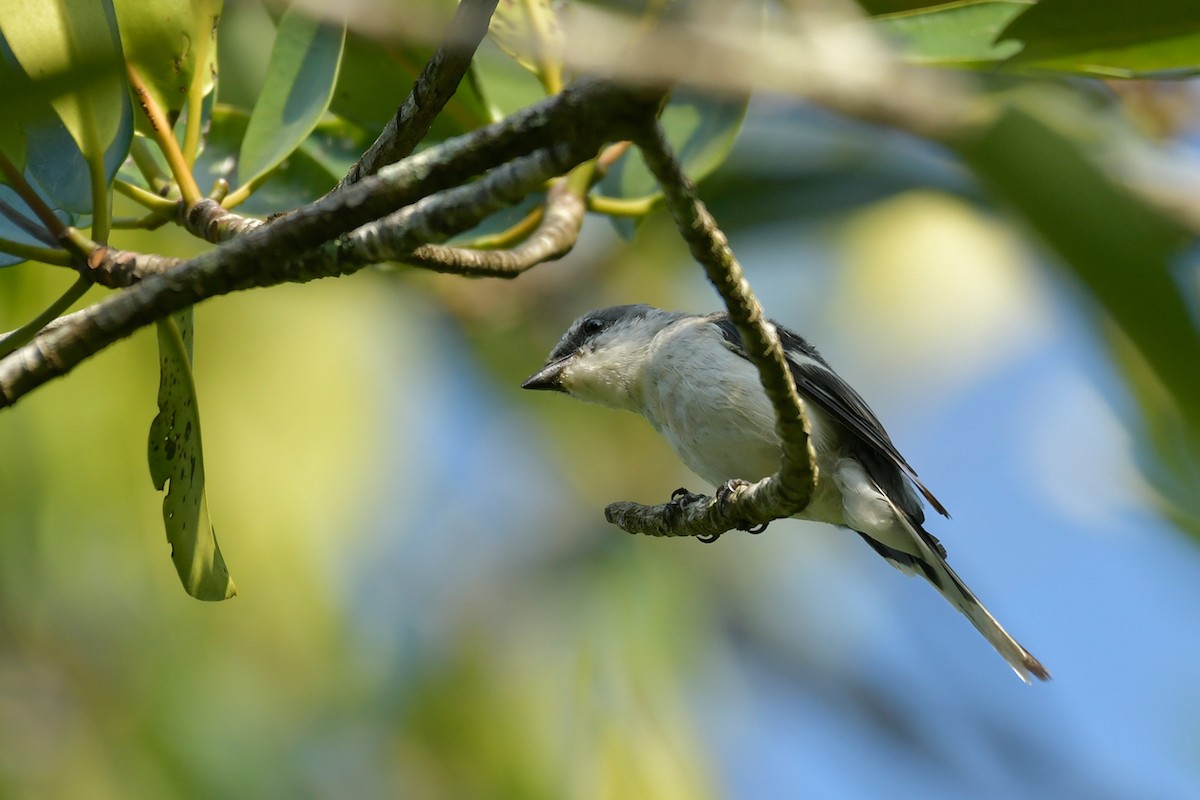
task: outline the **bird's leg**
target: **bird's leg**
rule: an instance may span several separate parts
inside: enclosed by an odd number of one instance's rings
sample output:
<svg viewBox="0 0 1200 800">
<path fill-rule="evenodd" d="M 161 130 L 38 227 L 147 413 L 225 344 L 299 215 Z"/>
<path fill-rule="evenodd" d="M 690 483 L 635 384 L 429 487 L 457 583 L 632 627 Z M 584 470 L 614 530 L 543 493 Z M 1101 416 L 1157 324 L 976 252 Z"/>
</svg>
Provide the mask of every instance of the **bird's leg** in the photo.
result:
<svg viewBox="0 0 1200 800">
<path fill-rule="evenodd" d="M 750 485 L 749 482 L 738 479 L 730 479 L 718 487 L 716 494 L 716 498 L 719 503 L 725 504 L 730 502 L 737 490 Z M 756 525 L 740 524 L 736 525 L 736 529 L 755 535 L 759 534 L 766 530 L 769 523 L 764 522 Z"/>
</svg>

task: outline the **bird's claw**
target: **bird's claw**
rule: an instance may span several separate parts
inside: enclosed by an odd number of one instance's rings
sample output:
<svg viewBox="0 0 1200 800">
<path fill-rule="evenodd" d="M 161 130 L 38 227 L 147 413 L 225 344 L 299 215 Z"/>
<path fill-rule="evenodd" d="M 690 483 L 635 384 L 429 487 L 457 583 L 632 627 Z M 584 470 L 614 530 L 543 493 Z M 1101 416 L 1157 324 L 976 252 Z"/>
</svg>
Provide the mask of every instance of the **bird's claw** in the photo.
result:
<svg viewBox="0 0 1200 800">
<path fill-rule="evenodd" d="M 746 481 L 738 479 L 731 479 L 720 485 L 716 493 L 716 499 L 723 504 L 731 502 L 737 490 L 749 485 Z M 769 523 L 765 522 L 753 525 L 745 523 L 735 525 L 736 529 L 755 535 L 759 534 L 766 530 Z"/>
<path fill-rule="evenodd" d="M 698 501 L 703 498 L 703 495 L 691 492 L 684 487 L 680 487 L 671 493 L 671 503 L 676 505 L 681 506 Z"/>
</svg>

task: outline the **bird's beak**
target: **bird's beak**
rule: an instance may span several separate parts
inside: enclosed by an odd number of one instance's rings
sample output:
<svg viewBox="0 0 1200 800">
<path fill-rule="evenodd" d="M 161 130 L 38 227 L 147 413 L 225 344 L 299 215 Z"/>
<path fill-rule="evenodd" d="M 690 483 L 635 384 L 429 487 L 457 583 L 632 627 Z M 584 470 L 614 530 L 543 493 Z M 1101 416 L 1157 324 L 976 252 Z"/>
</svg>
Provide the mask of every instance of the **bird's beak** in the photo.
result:
<svg viewBox="0 0 1200 800">
<path fill-rule="evenodd" d="M 521 384 L 521 388 L 529 390 L 544 390 L 566 392 L 561 382 L 562 373 L 569 359 L 561 359 L 544 367 Z"/>
</svg>

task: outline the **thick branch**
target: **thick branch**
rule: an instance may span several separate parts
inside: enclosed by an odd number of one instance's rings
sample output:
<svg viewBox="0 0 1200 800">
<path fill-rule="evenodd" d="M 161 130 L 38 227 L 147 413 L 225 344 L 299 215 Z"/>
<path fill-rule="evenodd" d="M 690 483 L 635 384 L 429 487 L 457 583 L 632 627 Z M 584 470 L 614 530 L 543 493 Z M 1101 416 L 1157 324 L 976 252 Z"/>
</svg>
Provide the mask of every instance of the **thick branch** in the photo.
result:
<svg viewBox="0 0 1200 800">
<path fill-rule="evenodd" d="M 143 276 L 139 284 L 82 312 L 70 325 L 43 332 L 34 341 L 0 361 L 0 407 L 7 406 L 46 381 L 65 373 L 84 359 L 147 324 L 204 299 L 235 290 L 351 273 L 379 259 L 405 255 L 426 242 L 439 242 L 476 224 L 493 211 L 541 187 L 546 181 L 593 157 L 605 141 L 628 137 L 635 121 L 653 113 L 661 97 L 661 91 L 638 92 L 591 80 L 510 119 L 426 151 L 340 192 L 166 271 Z M 402 207 L 474 175 L 500 161 L 510 161 L 479 180 L 425 200 L 375 225 L 368 225 L 327 247 L 320 246 L 374 218 L 369 215 L 381 207 Z M 536 150 L 527 156 L 512 157 L 520 149 Z"/>
<path fill-rule="evenodd" d="M 475 52 L 486 33 L 498 0 L 462 0 L 451 22 L 444 40 L 416 80 L 409 95 L 377 139 L 332 191 L 337 191 L 379 171 L 384 166 L 397 162 L 410 154 L 427 134 L 438 114 L 454 94 L 470 66 Z"/>
<path fill-rule="evenodd" d="M 649 507 L 631 503 L 615 503 L 606 508 L 606 518 L 628 532 L 655 535 L 708 535 L 789 516 L 807 507 L 818 478 L 815 454 L 810 441 L 810 427 L 776 332 L 768 322 L 725 238 L 672 153 L 658 124 L 644 127 L 634 139 L 663 191 L 665 202 L 690 249 L 725 302 L 776 413 L 776 428 L 782 442 L 782 461 L 779 473 L 755 484 L 741 484 L 719 501 L 698 495 L 696 500 Z"/>
</svg>

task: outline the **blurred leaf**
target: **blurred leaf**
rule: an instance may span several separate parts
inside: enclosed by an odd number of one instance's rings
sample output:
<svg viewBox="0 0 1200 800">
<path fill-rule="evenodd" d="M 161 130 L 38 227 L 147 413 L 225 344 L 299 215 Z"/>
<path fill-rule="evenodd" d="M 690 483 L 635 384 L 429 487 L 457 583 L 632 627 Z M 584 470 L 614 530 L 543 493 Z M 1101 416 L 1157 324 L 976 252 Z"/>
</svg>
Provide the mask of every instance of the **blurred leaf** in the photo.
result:
<svg viewBox="0 0 1200 800">
<path fill-rule="evenodd" d="M 857 0 L 858 5 L 862 7 L 869 15 L 876 16 L 925 9 L 948 5 L 961 5 L 960 0 L 936 0 L 932 2 L 928 0 Z"/>
<path fill-rule="evenodd" d="M 202 600 L 224 600 L 237 593 L 224 562 L 208 515 L 198 405 L 191 369 L 193 333 L 193 310 L 189 309 L 157 323 L 160 362 L 159 411 L 151 424 L 148 449 L 148 461 L 155 488 L 161 491 L 167 486 L 167 494 L 163 501 L 163 518 L 174 564 L 187 594 Z"/>
<path fill-rule="evenodd" d="M 1089 0 L 1041 0 L 1018 17 L 1001 33 L 998 41 L 1016 39 L 1025 43 L 1022 51 L 1013 59 L 1014 64 L 1104 76 L 1129 76 L 1159 73 L 1193 74 L 1200 71 L 1200 10 L 1194 0 L 1158 0 L 1146 3 L 1093 2 Z"/>
<path fill-rule="evenodd" d="M 1114 183 L 1071 142 L 1042 120 L 1019 108 L 1010 108 L 982 135 L 958 149 L 980 177 L 1016 207 L 1062 258 L 1063 262 L 1127 336 L 1174 398 L 1195 432 L 1200 430 L 1200 338 L 1172 270 L 1188 238 L 1182 229 Z"/>
<path fill-rule="evenodd" d="M 113 0 L 126 60 L 135 68 L 155 103 L 173 120 L 173 114 L 183 108 L 194 75 L 201 69 L 205 82 L 205 93 L 211 92 L 215 79 L 216 48 L 213 43 L 223 0 L 156 0 L 152 4 L 141 0 Z M 135 119 L 139 130 L 147 131 L 148 123 L 144 114 L 138 114 Z"/>
<path fill-rule="evenodd" d="M 536 75 L 541 71 L 540 61 L 545 56 L 558 60 L 565 41 L 564 32 L 556 13 L 553 0 L 500 0 L 489 24 L 489 35 L 499 48 L 523 67 Z"/>
<path fill-rule="evenodd" d="M 329 106 L 337 76 L 345 38 L 345 26 L 321 23 L 290 8 L 280 21 L 263 90 L 252 113 L 240 150 L 238 173 L 241 185 L 250 182 L 277 166 L 309 135 Z"/>
<path fill-rule="evenodd" d="M 485 38 L 477 51 L 471 74 L 479 93 L 486 100 L 489 117 L 502 118 L 545 98 L 546 90 L 531 72 L 523 68 L 500 50 L 490 38 Z"/>
<path fill-rule="evenodd" d="M 744 119 L 749 97 L 732 100 L 715 97 L 687 89 L 678 89 L 672 94 L 661 115 L 661 123 L 668 139 L 688 176 L 694 181 L 700 181 L 723 163 L 733 145 Z M 658 190 L 658 186 L 638 151 L 632 149 L 619 160 L 598 185 L 600 194 L 623 199 L 641 198 Z M 637 224 L 633 219 L 612 217 L 612 222 L 622 236 L 631 237 Z"/>
<path fill-rule="evenodd" d="M 887 15 L 877 20 L 875 25 L 884 35 L 899 41 L 906 59 L 919 64 L 964 67 L 988 66 L 1019 51 L 1021 47 L 1015 41 L 998 42 L 997 37 L 1009 22 L 1030 6 L 1027 0 L 984 0 L 984 1 Z"/>
</svg>

